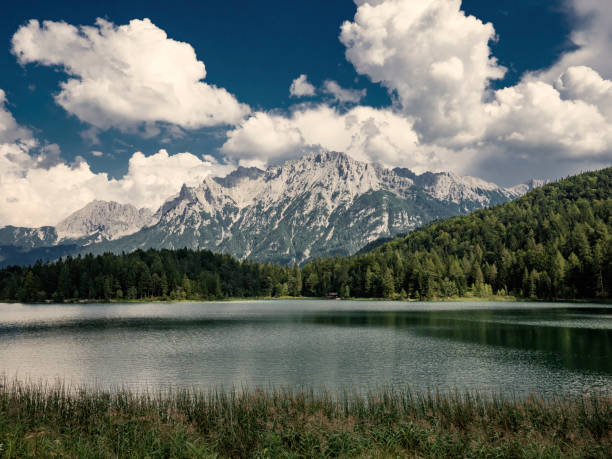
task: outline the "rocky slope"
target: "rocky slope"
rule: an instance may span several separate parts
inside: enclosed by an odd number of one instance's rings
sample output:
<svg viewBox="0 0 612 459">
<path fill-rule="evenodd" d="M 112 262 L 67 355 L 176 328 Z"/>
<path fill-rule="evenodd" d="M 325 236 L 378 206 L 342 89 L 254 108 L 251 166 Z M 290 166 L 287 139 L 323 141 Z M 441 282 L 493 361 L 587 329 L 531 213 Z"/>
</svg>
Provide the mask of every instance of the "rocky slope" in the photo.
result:
<svg viewBox="0 0 612 459">
<path fill-rule="evenodd" d="M 207 178 L 197 187 L 184 186 L 177 195 L 167 201 L 155 214 L 155 224 L 129 236 L 92 247 L 96 252 L 129 250 L 151 247 L 209 249 L 243 258 L 284 263 L 301 263 L 310 258 L 325 255 L 347 255 L 355 252 L 365 245 L 379 238 L 404 233 L 435 219 L 460 214 L 506 201 L 515 197 L 515 193 L 479 179 L 445 173 L 416 175 L 406 169 L 390 169 L 357 161 L 342 153 L 330 152 L 310 155 L 263 171 L 255 168 L 239 168 L 225 178 Z"/>
<path fill-rule="evenodd" d="M 112 202 L 95 201 L 73 214 L 56 226 L 32 229 L 8 227 L 0 230 L 0 265 L 32 259 L 39 251 L 44 259 L 69 253 L 93 253 L 130 251 L 139 248 L 204 248 L 242 258 L 283 263 L 301 263 L 313 257 L 352 254 L 373 241 L 407 232 L 435 219 L 468 213 L 474 210 L 506 202 L 537 186 L 537 182 L 506 189 L 474 177 L 463 177 L 450 173 L 426 173 L 418 175 L 404 168 L 390 169 L 357 161 L 342 153 L 326 152 L 307 156 L 265 170 L 241 167 L 225 177 L 207 177 L 196 187 L 183 186 L 178 194 L 170 198 L 152 215 L 150 211 Z"/>
<path fill-rule="evenodd" d="M 153 214 L 148 208 L 138 209 L 134 205 L 94 200 L 83 208 L 75 212 L 58 224 L 55 229 L 60 240 L 76 239 L 94 236 L 96 241 L 111 240 L 136 232 L 151 222 Z"/>
<path fill-rule="evenodd" d="M 57 258 L 77 251 L 92 244 L 112 240 L 136 232 L 152 221 L 152 212 L 148 209 L 138 209 L 129 204 L 125 205 L 114 202 L 94 201 L 62 220 L 56 227 L 48 226 L 36 228 L 28 228 L 9 226 L 0 228 L 0 266 L 6 266 L 12 264 L 32 264 L 39 259 L 44 260 Z"/>
</svg>

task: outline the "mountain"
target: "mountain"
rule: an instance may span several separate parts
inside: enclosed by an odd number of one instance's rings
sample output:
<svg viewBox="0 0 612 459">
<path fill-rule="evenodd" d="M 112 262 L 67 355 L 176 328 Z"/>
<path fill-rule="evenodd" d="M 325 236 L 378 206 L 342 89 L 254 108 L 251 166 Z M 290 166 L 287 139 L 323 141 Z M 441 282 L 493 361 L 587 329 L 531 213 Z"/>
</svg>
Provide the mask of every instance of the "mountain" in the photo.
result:
<svg viewBox="0 0 612 459">
<path fill-rule="evenodd" d="M 136 232 L 144 226 L 152 222 L 153 215 L 149 209 L 138 209 L 132 205 L 101 201 L 96 200 L 70 215 L 54 227 L 50 226 L 35 228 L 28 228 L 9 226 L 0 228 L 0 266 L 6 266 L 12 264 L 31 264 L 39 260 L 49 260 L 74 253 L 81 249 L 92 244 L 115 239 Z"/>
<path fill-rule="evenodd" d="M 55 228 L 59 240 L 73 240 L 87 237 L 96 241 L 111 240 L 134 233 L 150 223 L 153 216 L 151 210 L 145 208 L 139 209 L 130 204 L 120 204 L 116 202 L 110 202 L 95 200 L 88 204 L 83 208 L 75 212 L 59 223 Z"/>
<path fill-rule="evenodd" d="M 311 155 L 266 169 L 240 167 L 225 177 L 207 177 L 197 186 L 183 186 L 177 195 L 170 197 L 152 216 L 150 211 L 112 202 L 94 201 L 53 227 L 0 229 L 0 265 L 29 262 L 40 253 L 44 260 L 53 255 L 78 252 L 82 253 L 127 252 L 140 248 L 175 248 L 208 249 L 237 257 L 285 264 L 302 263 L 314 257 L 329 255 L 349 255 L 378 240 L 406 233 L 436 219 L 467 213 L 514 199 L 535 184 L 507 189 L 474 177 L 463 177 L 450 173 L 426 173 L 418 175 L 405 168 L 388 169 L 378 165 L 357 161 L 342 153 L 326 152 Z M 52 251 L 40 249 L 57 247 Z"/>
<path fill-rule="evenodd" d="M 58 237 L 55 228 L 51 226 L 46 226 L 38 228 L 27 228 L 10 226 L 0 228 L 0 267 L 12 264 L 31 264 L 35 262 L 39 259 L 46 260 L 54 259 L 73 252 L 79 248 L 77 244 L 58 245 Z"/>
<path fill-rule="evenodd" d="M 380 238 L 405 233 L 435 219 L 461 214 L 516 198 L 517 193 L 473 177 L 461 177 L 448 173 L 429 173 L 417 175 L 406 169 L 387 169 L 378 165 L 357 161 L 342 153 L 326 152 L 308 156 L 263 170 L 255 168 L 240 168 L 223 178 L 208 177 L 197 187 L 183 186 L 178 194 L 165 202 L 152 218 L 156 223 L 129 236 L 88 247 L 93 253 L 130 251 L 136 248 L 174 248 L 206 249 L 260 261 L 271 261 L 283 264 L 302 263 L 310 258 L 328 255 L 350 255 L 367 244 Z"/>
<path fill-rule="evenodd" d="M 40 266 L 0 269 L 0 300 L 25 301 L 158 298 L 169 299 L 205 299 L 264 296 L 302 296 L 321 297 L 332 291 L 340 292 L 342 296 L 431 299 L 470 295 L 510 294 L 537 299 L 611 299 L 612 292 L 612 167 L 601 171 L 584 174 L 536 189 L 517 200 L 462 216 L 439 220 L 386 243 L 367 253 L 345 257 L 325 257 L 308 262 L 303 267 L 258 263 L 208 251 L 153 249 L 61 260 Z"/>
<path fill-rule="evenodd" d="M 26 250 L 41 247 L 46 247 L 56 245 L 58 238 L 55 228 L 51 226 L 47 226 L 36 228 L 29 228 L 10 226 L 0 227 L 0 246 L 9 246 L 21 248 Z"/>
<path fill-rule="evenodd" d="M 316 260 L 303 266 L 302 273 L 306 287 L 303 295 L 321 296 L 331 289 L 358 297 L 391 297 L 432 298 L 471 294 L 483 296 L 499 293 L 541 299 L 612 299 L 612 167 L 598 171 L 586 173 L 534 189 L 526 195 L 508 203 L 462 216 L 439 220 L 379 246 L 368 252 L 338 261 L 330 259 Z"/>
<path fill-rule="evenodd" d="M 509 188 L 508 190 L 513 193 L 519 196 L 526 194 L 534 189 L 545 185 L 550 182 L 547 180 L 540 180 L 532 179 L 527 182 L 523 184 L 519 184 Z"/>
<path fill-rule="evenodd" d="M 412 179 L 416 187 L 422 188 L 424 192 L 440 201 L 457 204 L 465 213 L 478 209 L 502 203 L 522 195 L 531 190 L 532 186 L 522 184 L 508 189 L 502 188 L 495 184 L 475 177 L 461 176 L 448 172 L 433 173 L 428 171 L 418 176 L 408 169 L 395 167 L 394 172 L 403 177 L 408 177 Z"/>
</svg>

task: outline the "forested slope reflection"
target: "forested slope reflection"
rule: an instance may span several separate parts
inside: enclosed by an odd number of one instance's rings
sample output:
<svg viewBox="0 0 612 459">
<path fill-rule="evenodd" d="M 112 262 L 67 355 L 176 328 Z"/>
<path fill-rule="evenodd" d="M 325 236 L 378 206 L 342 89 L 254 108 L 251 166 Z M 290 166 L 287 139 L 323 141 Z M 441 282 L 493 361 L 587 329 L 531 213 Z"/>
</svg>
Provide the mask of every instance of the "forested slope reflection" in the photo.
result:
<svg viewBox="0 0 612 459">
<path fill-rule="evenodd" d="M 593 307 L 576 309 L 568 308 L 537 310 L 502 310 L 383 312 L 368 311 L 354 312 L 335 312 L 312 314 L 292 318 L 307 323 L 326 324 L 335 326 L 358 327 L 380 327 L 403 328 L 418 335 L 489 346 L 501 346 L 510 348 L 543 353 L 544 360 L 555 366 L 562 366 L 571 370 L 586 370 L 612 374 L 612 361 L 609 357 L 612 353 L 612 330 L 601 327 L 600 320 L 609 316 L 610 309 Z"/>
</svg>

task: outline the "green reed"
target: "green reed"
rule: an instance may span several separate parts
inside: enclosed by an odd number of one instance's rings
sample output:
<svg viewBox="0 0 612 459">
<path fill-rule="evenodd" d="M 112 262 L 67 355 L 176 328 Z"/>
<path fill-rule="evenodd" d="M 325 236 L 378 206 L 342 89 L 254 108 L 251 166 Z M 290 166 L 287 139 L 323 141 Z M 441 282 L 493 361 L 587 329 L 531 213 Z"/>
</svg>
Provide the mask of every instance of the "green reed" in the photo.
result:
<svg viewBox="0 0 612 459">
<path fill-rule="evenodd" d="M 155 393 L 71 388 L 63 384 L 38 384 L 0 381 L 0 457 L 68 456 L 73 457 L 405 457 L 452 457 L 612 457 L 612 399 L 601 396 L 544 399 L 533 397 L 511 399 L 474 393 L 441 393 L 385 389 L 363 395 L 351 392 L 333 393 L 323 391 L 282 389 L 213 391 L 175 390 Z"/>
</svg>

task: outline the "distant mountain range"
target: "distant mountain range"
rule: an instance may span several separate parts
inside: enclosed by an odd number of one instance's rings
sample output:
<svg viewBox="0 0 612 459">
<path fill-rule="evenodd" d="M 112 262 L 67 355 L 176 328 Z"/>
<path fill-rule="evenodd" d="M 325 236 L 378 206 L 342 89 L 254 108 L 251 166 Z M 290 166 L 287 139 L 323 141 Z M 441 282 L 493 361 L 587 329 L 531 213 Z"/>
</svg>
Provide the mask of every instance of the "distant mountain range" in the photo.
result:
<svg viewBox="0 0 612 459">
<path fill-rule="evenodd" d="M 226 177 L 207 177 L 196 187 L 183 186 L 178 194 L 169 198 L 156 212 L 114 202 L 94 201 L 53 227 L 27 228 L 8 226 L 0 229 L 0 266 L 34 263 L 37 259 L 47 260 L 69 254 L 131 251 L 140 248 L 174 248 L 208 249 L 238 257 L 285 264 L 302 263 L 311 258 L 326 255 L 348 255 L 379 239 L 408 232 L 435 219 L 467 213 L 511 200 L 542 184 L 536 180 L 507 189 L 475 177 L 463 177 L 448 173 L 426 173 L 418 175 L 405 168 L 390 169 L 357 161 L 342 153 L 329 152 L 309 155 L 265 170 L 240 167 Z"/>
</svg>

